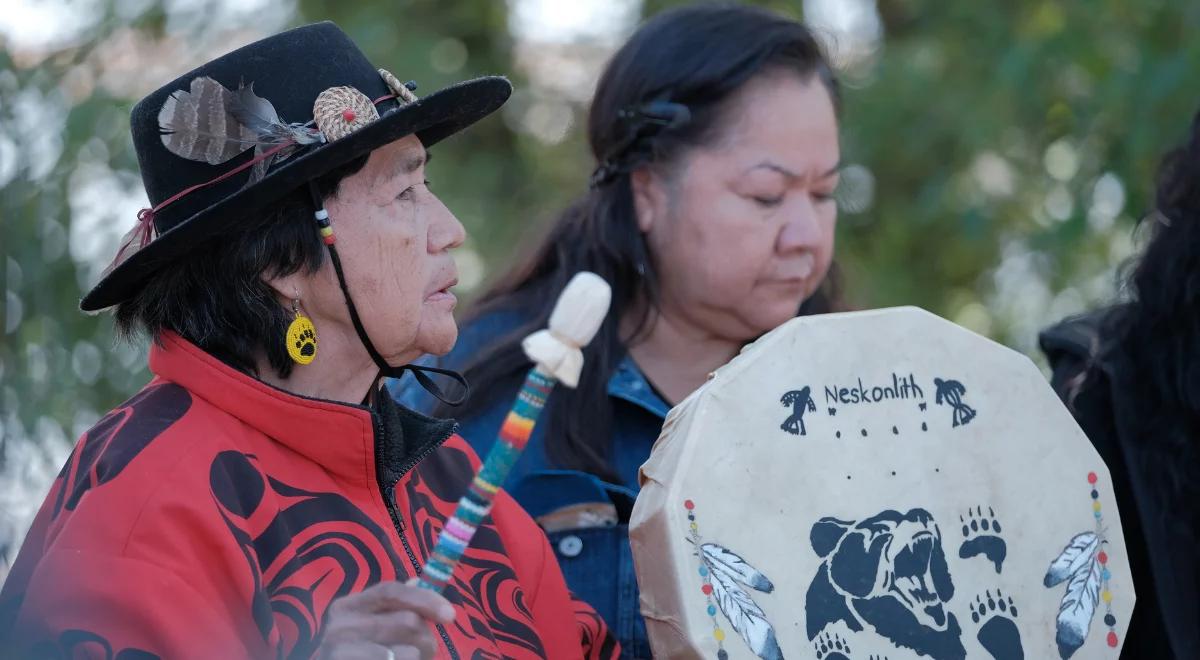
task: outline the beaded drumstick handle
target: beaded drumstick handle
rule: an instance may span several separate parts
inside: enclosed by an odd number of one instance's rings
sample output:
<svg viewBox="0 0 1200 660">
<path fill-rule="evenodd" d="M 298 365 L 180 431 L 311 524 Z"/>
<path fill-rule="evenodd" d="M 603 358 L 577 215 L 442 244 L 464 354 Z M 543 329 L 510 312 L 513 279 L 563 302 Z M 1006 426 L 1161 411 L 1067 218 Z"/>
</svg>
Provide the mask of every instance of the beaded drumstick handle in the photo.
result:
<svg viewBox="0 0 1200 660">
<path fill-rule="evenodd" d="M 600 277 L 590 272 L 580 272 L 571 280 L 561 294 L 549 319 L 549 327 L 526 338 L 521 344 L 526 354 L 534 363 L 518 395 L 499 432 L 497 440 L 439 536 L 437 543 L 420 576 L 418 586 L 441 593 L 469 544 L 477 528 L 489 514 L 495 495 L 524 449 L 548 395 L 557 382 L 575 388 L 583 365 L 582 347 L 588 344 L 597 332 L 609 308 L 611 293 L 609 285 Z"/>
</svg>

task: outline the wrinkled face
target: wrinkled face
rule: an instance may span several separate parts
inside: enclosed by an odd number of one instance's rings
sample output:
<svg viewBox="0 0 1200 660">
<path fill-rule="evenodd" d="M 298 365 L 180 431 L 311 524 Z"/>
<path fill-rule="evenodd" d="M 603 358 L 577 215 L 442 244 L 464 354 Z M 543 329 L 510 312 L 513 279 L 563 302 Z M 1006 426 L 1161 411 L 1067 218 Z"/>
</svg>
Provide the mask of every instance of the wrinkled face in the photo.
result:
<svg viewBox="0 0 1200 660">
<path fill-rule="evenodd" d="M 361 171 L 343 179 L 336 194 L 326 201 L 350 292 L 365 329 L 378 351 L 393 366 L 406 363 L 423 353 L 446 354 L 453 346 L 458 334 L 453 314 L 457 299 L 447 290 L 457 283 L 457 269 L 449 250 L 461 245 L 466 236 L 462 225 L 430 190 L 425 179 L 426 152 L 418 137 L 409 136 L 374 151 Z M 329 260 L 313 279 L 302 303 L 321 333 L 335 328 L 357 342 L 345 302 Z"/>
<path fill-rule="evenodd" d="M 824 85 L 815 77 L 807 81 L 791 73 L 766 73 L 749 82 L 740 92 L 715 143 L 686 152 L 667 179 L 644 171 L 635 173 L 634 184 L 639 224 L 646 236 L 662 285 L 664 310 L 722 338 L 744 341 L 755 337 L 794 317 L 801 303 L 816 290 L 826 274 L 832 258 L 837 210 L 833 198 L 840 155 L 835 109 Z"/>
</svg>

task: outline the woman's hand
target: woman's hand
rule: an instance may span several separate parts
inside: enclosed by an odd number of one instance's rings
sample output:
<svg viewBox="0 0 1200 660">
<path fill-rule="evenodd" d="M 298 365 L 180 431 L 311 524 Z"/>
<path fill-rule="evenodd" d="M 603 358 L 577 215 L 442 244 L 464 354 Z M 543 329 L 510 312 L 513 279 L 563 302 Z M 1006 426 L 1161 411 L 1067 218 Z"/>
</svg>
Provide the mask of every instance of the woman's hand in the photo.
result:
<svg viewBox="0 0 1200 660">
<path fill-rule="evenodd" d="M 449 624 L 455 617 L 453 606 L 441 595 L 411 583 L 381 582 L 361 592 L 335 600 L 331 605 L 322 643 L 316 656 L 324 660 L 390 660 L 425 659 L 434 657 L 438 641 L 429 624 Z"/>
</svg>

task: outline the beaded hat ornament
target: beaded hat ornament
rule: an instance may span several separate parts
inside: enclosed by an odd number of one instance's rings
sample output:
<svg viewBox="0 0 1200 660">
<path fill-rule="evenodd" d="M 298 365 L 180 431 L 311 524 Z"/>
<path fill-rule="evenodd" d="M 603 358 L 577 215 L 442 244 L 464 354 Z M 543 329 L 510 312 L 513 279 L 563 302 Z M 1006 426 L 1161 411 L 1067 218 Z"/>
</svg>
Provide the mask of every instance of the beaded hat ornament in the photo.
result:
<svg viewBox="0 0 1200 660">
<path fill-rule="evenodd" d="M 1036 366 L 1026 357 L 915 307 L 796 318 L 764 336 L 711 375 L 707 383 L 672 410 L 640 476 L 642 485 L 630 522 L 630 537 L 647 628 L 655 658 L 867 658 L 955 660 L 966 658 L 1118 658 L 1136 599 L 1109 471 Z"/>
<path fill-rule="evenodd" d="M 339 139 L 379 119 L 379 115 L 374 105 L 366 95 L 351 87 L 340 86 L 328 89 L 322 92 L 314 102 L 313 115 L 317 127 L 326 140 L 334 140 Z"/>
</svg>

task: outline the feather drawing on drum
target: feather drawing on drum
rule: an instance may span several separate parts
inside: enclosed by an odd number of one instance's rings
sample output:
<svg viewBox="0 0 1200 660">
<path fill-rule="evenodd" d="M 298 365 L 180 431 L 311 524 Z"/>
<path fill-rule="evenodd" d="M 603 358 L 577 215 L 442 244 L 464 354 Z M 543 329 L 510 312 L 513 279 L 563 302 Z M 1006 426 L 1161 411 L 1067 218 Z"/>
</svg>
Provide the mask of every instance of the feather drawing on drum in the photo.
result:
<svg viewBox="0 0 1200 660">
<path fill-rule="evenodd" d="M 630 534 L 651 644 L 657 657 L 850 660 L 856 658 L 955 660 L 965 658 L 1117 658 L 1135 599 L 1120 525 L 1106 467 L 1031 360 L 915 307 L 797 318 L 756 341 L 671 412 L 642 476 L 643 487 L 634 510 Z"/>
</svg>

